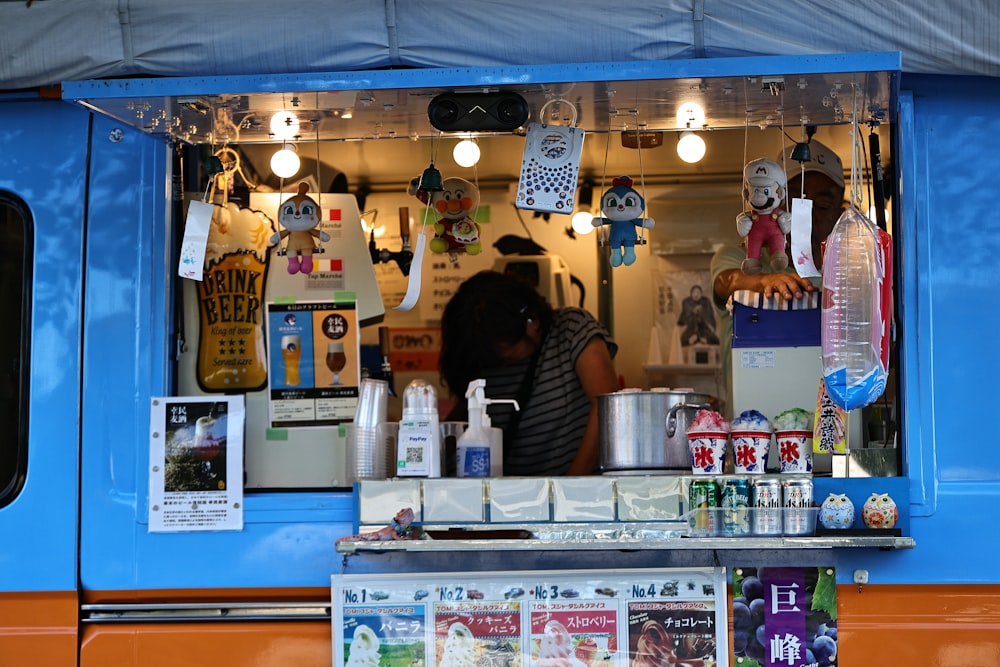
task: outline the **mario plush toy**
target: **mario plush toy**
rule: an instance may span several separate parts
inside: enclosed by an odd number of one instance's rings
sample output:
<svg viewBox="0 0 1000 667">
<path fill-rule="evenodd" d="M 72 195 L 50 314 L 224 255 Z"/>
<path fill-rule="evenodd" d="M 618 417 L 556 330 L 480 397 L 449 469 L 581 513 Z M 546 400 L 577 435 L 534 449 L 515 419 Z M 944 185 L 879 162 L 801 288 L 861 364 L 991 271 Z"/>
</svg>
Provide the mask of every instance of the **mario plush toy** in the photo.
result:
<svg viewBox="0 0 1000 667">
<path fill-rule="evenodd" d="M 320 221 L 319 207 L 315 201 L 307 195 L 308 187 L 307 183 L 299 183 L 298 194 L 283 202 L 279 209 L 278 221 L 283 228 L 271 236 L 271 243 L 279 243 L 281 239 L 288 237 L 286 248 L 288 260 L 288 273 L 294 275 L 300 271 L 306 275 L 313 271 L 313 261 L 312 256 L 316 248 L 313 238 L 318 238 L 322 241 L 330 241 L 330 236 L 318 228 Z"/>
<path fill-rule="evenodd" d="M 641 217 L 645 207 L 644 198 L 634 189 L 632 179 L 626 175 L 612 180 L 612 187 L 603 194 L 601 200 L 601 210 L 604 217 L 595 217 L 592 222 L 594 227 L 610 225 L 609 241 L 611 246 L 610 265 L 614 267 L 633 264 L 636 258 L 634 246 L 638 239 L 636 228 L 654 228 L 654 219 Z"/>
<path fill-rule="evenodd" d="M 470 255 L 480 254 L 482 247 L 479 223 L 472 218 L 480 203 L 480 194 L 478 188 L 472 183 L 462 178 L 450 177 L 443 180 L 440 190 L 422 190 L 418 179 L 412 179 L 407 192 L 433 208 L 440 217 L 434 224 L 435 235 L 428 244 L 431 252 L 455 254 L 463 251 Z"/>
<path fill-rule="evenodd" d="M 788 260 L 785 251 L 785 235 L 789 233 L 791 224 L 791 215 L 781 208 L 786 188 L 786 175 L 781 166 L 771 159 L 759 158 L 746 163 L 743 175 L 744 185 L 743 196 L 750 209 L 738 215 L 736 220 L 738 233 L 746 239 L 747 256 L 741 267 L 745 274 L 752 275 L 760 273 L 762 269 L 760 254 L 763 245 L 767 245 L 770 253 L 770 267 L 776 271 L 782 271 L 788 266 Z"/>
</svg>

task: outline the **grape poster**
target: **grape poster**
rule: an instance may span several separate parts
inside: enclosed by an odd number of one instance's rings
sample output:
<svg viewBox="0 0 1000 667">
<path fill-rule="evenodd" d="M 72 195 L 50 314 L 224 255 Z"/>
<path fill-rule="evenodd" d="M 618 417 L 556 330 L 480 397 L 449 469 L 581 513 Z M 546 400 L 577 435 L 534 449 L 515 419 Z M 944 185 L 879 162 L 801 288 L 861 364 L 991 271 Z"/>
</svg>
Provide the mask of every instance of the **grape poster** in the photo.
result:
<svg viewBox="0 0 1000 667">
<path fill-rule="evenodd" d="M 743 667 L 830 667 L 837 665 L 837 621 L 835 568 L 830 567 L 807 568 L 737 568 L 732 571 L 733 597 L 732 610 L 734 663 Z"/>
</svg>

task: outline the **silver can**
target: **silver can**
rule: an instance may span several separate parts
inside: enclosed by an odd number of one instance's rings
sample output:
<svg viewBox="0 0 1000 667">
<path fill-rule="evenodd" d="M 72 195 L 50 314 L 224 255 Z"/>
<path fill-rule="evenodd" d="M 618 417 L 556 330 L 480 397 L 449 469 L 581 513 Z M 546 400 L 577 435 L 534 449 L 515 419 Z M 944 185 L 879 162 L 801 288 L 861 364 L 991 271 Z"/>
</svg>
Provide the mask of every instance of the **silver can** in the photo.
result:
<svg viewBox="0 0 1000 667">
<path fill-rule="evenodd" d="M 812 535 L 815 529 L 816 511 L 813 507 L 813 481 L 808 478 L 795 478 L 783 481 L 784 531 L 784 535 Z"/>
<path fill-rule="evenodd" d="M 774 478 L 765 477 L 754 480 L 753 485 L 753 531 L 754 535 L 777 536 L 782 535 L 782 489 L 781 482 Z"/>
</svg>

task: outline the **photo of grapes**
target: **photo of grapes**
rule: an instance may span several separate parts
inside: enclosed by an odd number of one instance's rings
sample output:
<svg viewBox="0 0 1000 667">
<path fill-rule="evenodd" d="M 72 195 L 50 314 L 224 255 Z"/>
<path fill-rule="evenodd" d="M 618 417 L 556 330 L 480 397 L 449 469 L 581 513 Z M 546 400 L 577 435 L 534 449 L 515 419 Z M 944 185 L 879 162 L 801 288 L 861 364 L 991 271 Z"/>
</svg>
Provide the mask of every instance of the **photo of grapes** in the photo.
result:
<svg viewBox="0 0 1000 667">
<path fill-rule="evenodd" d="M 836 573 L 833 567 L 813 567 L 809 568 L 734 568 L 732 578 L 733 663 L 745 667 L 769 667 L 776 664 L 791 667 L 829 667 L 837 665 L 837 642 Z"/>
</svg>

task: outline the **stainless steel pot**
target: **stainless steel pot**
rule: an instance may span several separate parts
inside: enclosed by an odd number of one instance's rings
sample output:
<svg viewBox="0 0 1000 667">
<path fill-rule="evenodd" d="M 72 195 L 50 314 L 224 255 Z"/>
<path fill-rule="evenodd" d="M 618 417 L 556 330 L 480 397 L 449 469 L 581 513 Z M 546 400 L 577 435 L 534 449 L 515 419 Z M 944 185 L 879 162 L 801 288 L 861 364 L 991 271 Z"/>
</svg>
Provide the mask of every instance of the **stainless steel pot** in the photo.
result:
<svg viewBox="0 0 1000 667">
<path fill-rule="evenodd" d="M 681 391 L 647 391 L 626 390 L 598 396 L 600 462 L 602 470 L 690 470 L 691 463 L 686 432 L 698 409 L 711 408 L 711 396 L 704 394 Z"/>
</svg>

